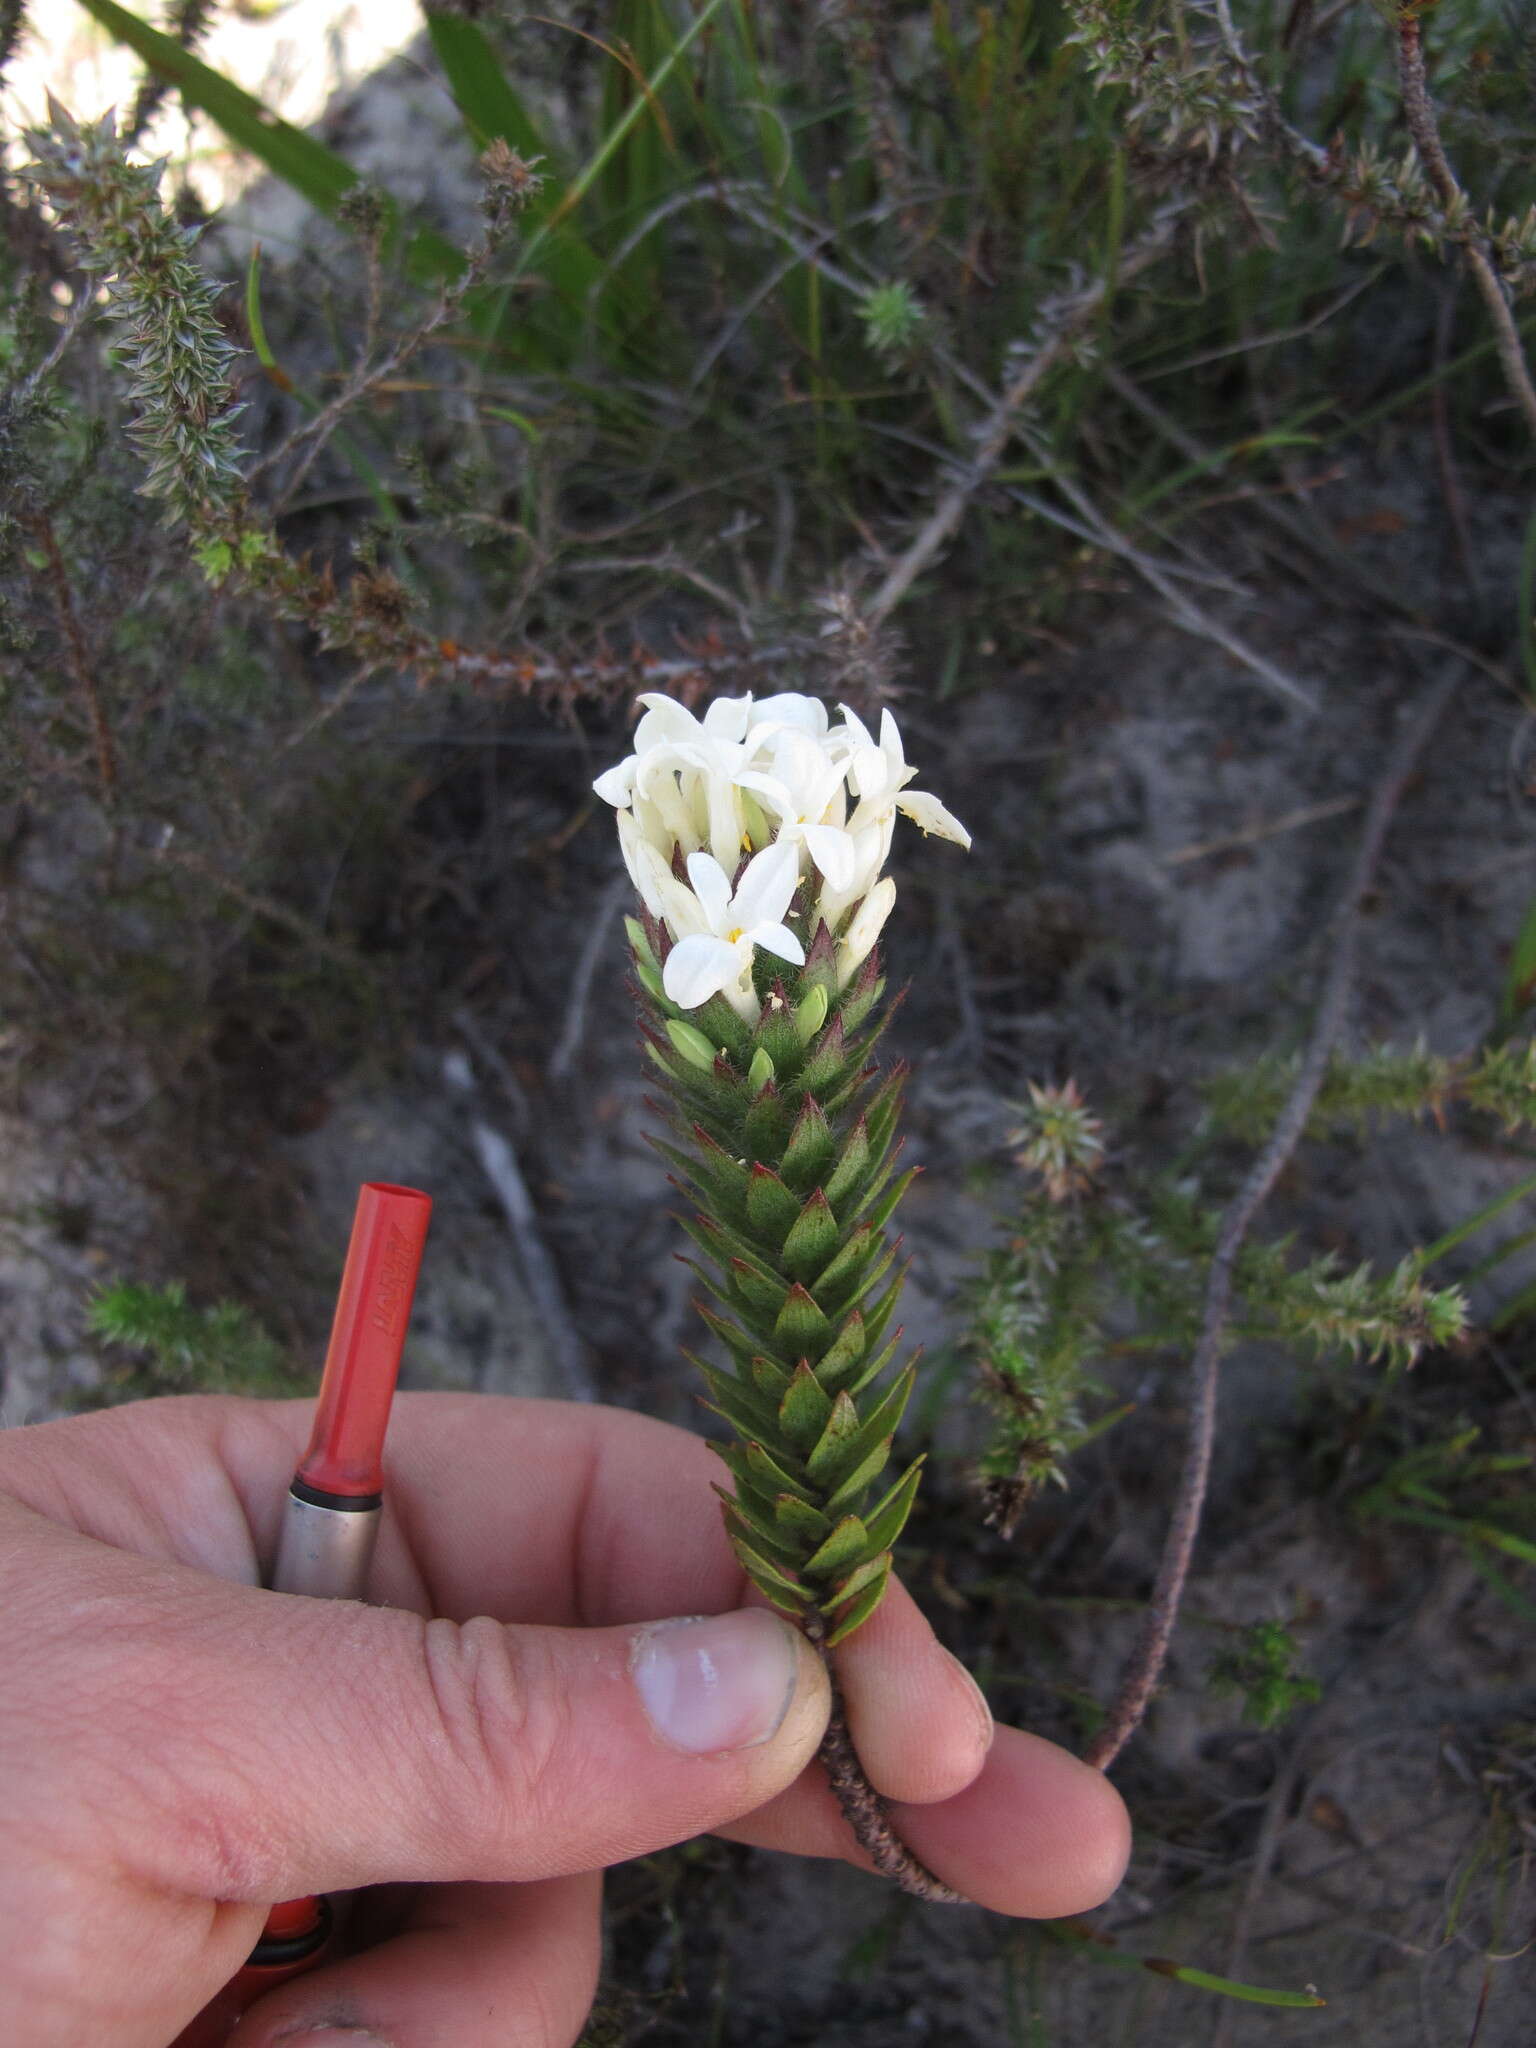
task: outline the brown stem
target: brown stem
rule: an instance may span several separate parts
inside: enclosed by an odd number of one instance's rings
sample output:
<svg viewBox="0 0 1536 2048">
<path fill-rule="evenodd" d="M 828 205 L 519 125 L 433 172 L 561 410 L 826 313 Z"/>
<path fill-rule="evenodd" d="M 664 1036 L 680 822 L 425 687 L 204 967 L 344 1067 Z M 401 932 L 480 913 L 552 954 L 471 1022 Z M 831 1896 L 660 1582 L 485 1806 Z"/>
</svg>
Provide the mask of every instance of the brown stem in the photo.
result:
<svg viewBox="0 0 1536 2048">
<path fill-rule="evenodd" d="M 1039 344 L 1020 360 L 1003 392 L 976 430 L 974 450 L 910 544 L 892 566 L 864 610 L 871 624 L 883 623 L 956 532 L 966 512 L 999 465 L 1027 403 L 1047 373 L 1070 354 L 1083 332 L 1098 318 L 1115 286 L 1127 283 L 1161 258 L 1172 242 L 1180 219 L 1177 207 L 1162 209 L 1141 238 L 1122 254 L 1115 277 L 1096 282 L 1047 311 Z"/>
<path fill-rule="evenodd" d="M 826 1645 L 826 1626 L 820 1614 L 811 1609 L 802 1619 L 802 1628 L 826 1665 L 832 1696 L 832 1713 L 818 1754 L 849 1827 L 877 1870 L 909 1894 L 930 1903 L 969 1903 L 963 1896 L 932 1874 L 903 1842 L 892 1825 L 885 1800 L 872 1788 L 851 1737 L 833 1655 Z"/>
<path fill-rule="evenodd" d="M 1465 207 L 1465 198 L 1445 153 L 1427 86 L 1420 22 L 1416 12 L 1406 7 L 1400 11 L 1398 26 L 1398 71 L 1405 118 L 1417 153 L 1433 188 L 1448 213 Z M 1506 382 L 1532 433 L 1536 436 L 1536 394 L 1509 301 L 1481 235 L 1462 243 L 1463 255 L 1487 309 Z"/>
<path fill-rule="evenodd" d="M 1387 830 L 1416 762 L 1451 697 L 1454 677 L 1435 684 L 1391 751 L 1372 800 L 1347 885 L 1335 917 L 1332 949 L 1309 1042 L 1294 1083 L 1266 1145 L 1223 1217 L 1207 1282 L 1203 1321 L 1191 1368 L 1192 1390 L 1185 1457 L 1152 1596 L 1117 1699 L 1105 1725 L 1085 1755 L 1095 1768 L 1107 1769 L 1140 1725 L 1162 1672 L 1176 1624 L 1204 1506 L 1215 1439 L 1219 1371 L 1234 1284 L 1236 1262 L 1247 1233 L 1304 1131 L 1342 1024 L 1353 973 L 1354 949 L 1360 908 L 1374 878 Z"/>
<path fill-rule="evenodd" d="M 84 704 L 93 741 L 103 803 L 110 806 L 116 796 L 117 772 L 115 752 L 88 646 L 76 611 L 67 572 L 50 516 L 40 509 L 32 521 L 46 564 L 46 573 L 54 611 L 64 648 L 67 666 Z"/>
</svg>

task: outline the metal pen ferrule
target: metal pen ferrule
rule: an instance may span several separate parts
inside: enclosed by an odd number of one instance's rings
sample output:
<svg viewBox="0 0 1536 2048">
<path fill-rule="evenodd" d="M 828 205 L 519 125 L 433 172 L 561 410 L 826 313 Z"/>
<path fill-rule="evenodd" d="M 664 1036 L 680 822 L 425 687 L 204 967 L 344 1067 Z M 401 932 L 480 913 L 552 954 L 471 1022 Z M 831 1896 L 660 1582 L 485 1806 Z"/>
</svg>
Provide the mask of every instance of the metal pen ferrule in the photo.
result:
<svg viewBox="0 0 1536 2048">
<path fill-rule="evenodd" d="M 360 1599 L 363 1595 L 382 1513 L 381 1498 L 376 1495 L 356 1499 L 321 1493 L 296 1480 L 286 1497 L 276 1557 L 269 1584 L 271 1590 L 319 1598 Z"/>
</svg>

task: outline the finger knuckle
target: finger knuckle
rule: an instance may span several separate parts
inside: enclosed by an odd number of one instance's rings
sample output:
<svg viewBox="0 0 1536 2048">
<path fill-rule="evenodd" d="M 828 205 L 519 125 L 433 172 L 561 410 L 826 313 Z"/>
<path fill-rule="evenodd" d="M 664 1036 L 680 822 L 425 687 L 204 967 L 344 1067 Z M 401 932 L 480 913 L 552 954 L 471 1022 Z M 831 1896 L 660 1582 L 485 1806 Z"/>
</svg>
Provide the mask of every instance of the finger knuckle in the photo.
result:
<svg viewBox="0 0 1536 2048">
<path fill-rule="evenodd" d="M 535 1633 L 507 1628 L 487 1616 L 459 1623 L 435 1619 L 423 1625 L 423 1660 L 433 1703 L 439 1750 L 450 1781 L 447 1801 L 461 1838 L 484 1841 L 499 1876 L 513 1875 L 506 1863 L 507 1846 L 536 1840 L 556 1809 L 553 1785 L 566 1716 L 558 1669 Z"/>
</svg>

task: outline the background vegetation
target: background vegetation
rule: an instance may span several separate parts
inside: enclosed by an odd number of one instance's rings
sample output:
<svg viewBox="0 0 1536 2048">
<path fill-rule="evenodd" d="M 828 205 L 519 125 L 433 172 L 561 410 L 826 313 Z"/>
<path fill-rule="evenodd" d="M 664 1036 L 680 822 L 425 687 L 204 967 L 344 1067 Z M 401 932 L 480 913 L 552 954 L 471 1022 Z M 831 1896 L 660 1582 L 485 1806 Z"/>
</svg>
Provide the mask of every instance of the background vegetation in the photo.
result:
<svg viewBox="0 0 1536 2048">
<path fill-rule="evenodd" d="M 661 1292 L 653 1355 L 635 1356 L 635 1279 L 669 1248 L 658 1185 L 644 1227 L 604 1208 L 577 1156 L 632 1109 L 611 844 L 586 784 L 618 749 L 633 692 L 805 688 L 899 715 L 979 844 L 964 880 L 904 879 L 916 1136 L 930 1170 L 934 1350 L 915 1406 L 933 1461 L 908 1574 L 1000 1706 L 1110 1759 L 1163 1688 L 1122 1770 L 1144 1843 L 1128 1889 L 1098 1929 L 934 1931 L 850 1881 L 806 1900 L 746 1855 L 706 1844 L 625 1872 L 614 1886 L 613 1986 L 593 2039 L 882 2041 L 913 2010 L 935 2041 L 1362 2039 L 1416 2017 L 1431 2041 L 1522 2040 L 1536 1706 L 1518 1648 L 1536 1617 L 1529 1173 L 1536 945 L 1524 803 L 1535 676 L 1536 30 L 1521 7 L 1008 0 L 988 8 L 630 0 L 528 20 L 491 5 L 429 11 L 411 72 L 432 80 L 442 175 L 409 203 L 328 138 L 289 130 L 196 54 L 214 8 L 76 1 L 145 64 L 135 107 L 67 109 L 7 141 L 0 291 L 4 1069 L 16 1162 L 4 1214 L 14 1286 L 52 1274 L 49 1314 L 96 1334 L 67 1372 L 8 1356 L 7 1415 L 188 1385 L 301 1386 L 333 1275 L 309 1232 L 303 1143 L 362 1085 L 408 1120 L 464 1082 L 492 1093 L 540 1197 L 507 1246 L 564 1355 L 611 1397 L 682 1414 Z M 308 206 L 300 234 L 266 234 L 260 201 L 205 222 L 195 158 L 150 168 L 135 140 L 169 94 Z M 1157 855 L 1219 877 L 1182 929 L 1125 849 L 1156 840 L 1184 733 L 1213 792 L 1235 758 L 1259 807 Z M 1423 1789 L 1338 1775 L 1379 1725 L 1455 1782 L 1435 1832 L 1390 1851 Z M 792 2014 L 754 1979 L 748 1927 L 816 1921 L 821 1958 Z M 1333 1885 L 1365 1885 L 1370 1934 L 1355 1951 L 1290 1908 L 1340 1913 Z M 1424 1145 L 1443 1201 L 1379 1201 Z M 1380 1700 L 1428 1659 L 1442 1675 L 1392 1722 Z M 1262 936 L 1246 972 L 1196 967 L 1247 926 Z M 1206 1498 L 1224 1572 L 1188 1575 Z M 27 28 L 0 7 L 0 61 Z M 1309 1827 L 1340 1868 L 1293 1848 Z M 1455 864 L 1475 837 L 1482 890 Z M 560 1269 L 591 1283 L 567 1312 Z"/>
</svg>

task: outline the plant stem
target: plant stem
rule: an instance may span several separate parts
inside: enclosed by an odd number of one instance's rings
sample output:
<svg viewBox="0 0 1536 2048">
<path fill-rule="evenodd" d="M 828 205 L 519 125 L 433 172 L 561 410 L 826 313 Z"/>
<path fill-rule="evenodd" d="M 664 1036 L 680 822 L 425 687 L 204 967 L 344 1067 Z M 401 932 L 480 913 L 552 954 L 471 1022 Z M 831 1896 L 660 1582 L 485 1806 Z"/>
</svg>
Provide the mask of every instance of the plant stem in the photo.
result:
<svg viewBox="0 0 1536 2048">
<path fill-rule="evenodd" d="M 887 1804 L 869 1782 L 852 1740 L 833 1653 L 825 1647 L 826 1623 L 814 1607 L 802 1617 L 802 1628 L 826 1665 L 832 1696 L 832 1713 L 818 1754 L 843 1814 L 856 1839 L 879 1872 L 909 1894 L 930 1903 L 968 1903 L 965 1898 L 931 1873 L 899 1837 L 890 1820 Z"/>
<path fill-rule="evenodd" d="M 1405 118 L 1416 150 L 1439 199 L 1448 212 L 1465 205 L 1465 197 L 1446 157 L 1427 87 L 1420 20 L 1414 9 L 1403 7 L 1398 17 L 1398 71 Z M 1532 433 L 1536 437 L 1536 394 L 1508 299 L 1481 237 L 1463 242 L 1463 255 L 1487 309 L 1506 382 Z"/>
<path fill-rule="evenodd" d="M 1383 776 L 1374 793 L 1352 869 L 1335 917 L 1332 950 L 1307 1050 L 1268 1142 L 1224 1215 L 1208 1277 L 1202 1326 L 1191 1367 L 1192 1389 L 1186 1450 L 1174 1506 L 1146 1616 L 1113 1708 L 1085 1757 L 1094 1768 L 1108 1769 L 1142 1721 L 1166 1661 L 1203 1515 L 1215 1437 L 1220 1363 L 1226 1337 L 1238 1255 L 1255 1218 L 1303 1134 L 1341 1028 L 1352 979 L 1359 910 L 1374 877 L 1389 826 L 1415 764 L 1453 694 L 1454 673 L 1434 684 L 1389 754 Z"/>
<path fill-rule="evenodd" d="M 1108 294 L 1107 280 L 1101 280 L 1043 310 L 1039 345 L 1021 357 L 1007 385 L 975 432 L 975 448 L 908 547 L 894 564 L 864 610 L 871 624 L 882 624 L 953 537 L 972 501 L 989 480 L 1003 457 L 1022 411 L 1048 372 L 1070 355 L 1080 336 L 1098 319 Z M 1182 215 L 1177 205 L 1162 208 L 1139 240 L 1123 253 L 1115 283 L 1123 286 L 1160 259 L 1171 244 Z"/>
</svg>

